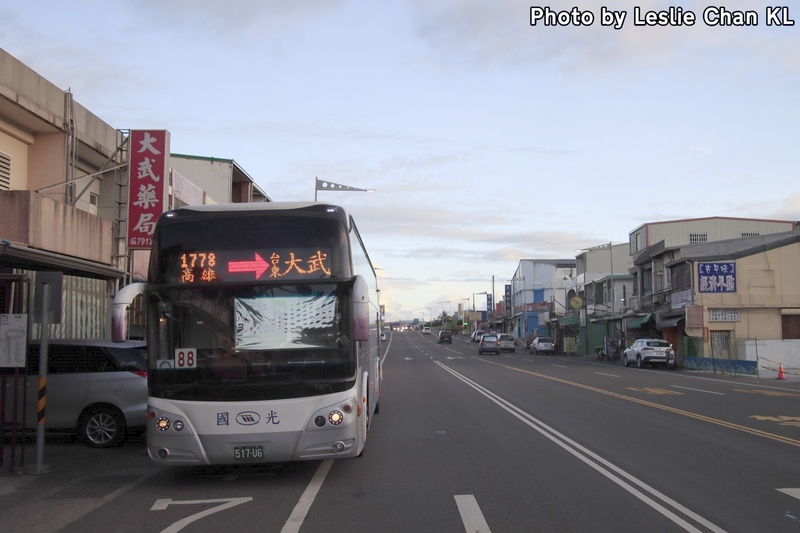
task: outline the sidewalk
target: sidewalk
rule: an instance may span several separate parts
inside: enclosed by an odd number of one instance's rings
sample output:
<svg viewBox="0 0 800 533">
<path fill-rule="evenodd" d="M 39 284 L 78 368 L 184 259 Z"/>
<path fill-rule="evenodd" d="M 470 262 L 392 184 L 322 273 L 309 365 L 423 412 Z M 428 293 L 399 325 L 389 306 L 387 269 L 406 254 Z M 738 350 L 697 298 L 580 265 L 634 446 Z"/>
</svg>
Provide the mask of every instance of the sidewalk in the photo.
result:
<svg viewBox="0 0 800 533">
<path fill-rule="evenodd" d="M 48 437 L 45 442 L 42 465 L 45 473 L 34 474 L 36 463 L 36 448 L 34 439 L 28 439 L 25 444 L 25 466 L 20 465 L 21 445 L 16 445 L 16 465 L 10 469 L 10 447 L 8 442 L 4 443 L 3 454 L 4 463 L 0 472 L 0 531 L 13 531 L 55 532 L 103 503 L 156 471 L 146 454 L 144 440 L 140 438 L 128 440 L 123 446 L 106 449 L 92 449 L 79 442 L 62 437 Z"/>
</svg>

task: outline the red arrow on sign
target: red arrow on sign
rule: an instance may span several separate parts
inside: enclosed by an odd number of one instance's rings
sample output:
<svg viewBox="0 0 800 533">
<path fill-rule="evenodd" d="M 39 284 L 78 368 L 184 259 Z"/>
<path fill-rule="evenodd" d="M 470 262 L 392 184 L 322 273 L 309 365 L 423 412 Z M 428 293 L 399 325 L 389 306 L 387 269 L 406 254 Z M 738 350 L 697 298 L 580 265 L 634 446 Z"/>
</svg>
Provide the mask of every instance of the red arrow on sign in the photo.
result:
<svg viewBox="0 0 800 533">
<path fill-rule="evenodd" d="M 269 268 L 269 264 L 256 252 L 253 261 L 232 261 L 228 263 L 228 273 L 254 272 L 256 274 L 255 278 L 258 279 Z"/>
</svg>

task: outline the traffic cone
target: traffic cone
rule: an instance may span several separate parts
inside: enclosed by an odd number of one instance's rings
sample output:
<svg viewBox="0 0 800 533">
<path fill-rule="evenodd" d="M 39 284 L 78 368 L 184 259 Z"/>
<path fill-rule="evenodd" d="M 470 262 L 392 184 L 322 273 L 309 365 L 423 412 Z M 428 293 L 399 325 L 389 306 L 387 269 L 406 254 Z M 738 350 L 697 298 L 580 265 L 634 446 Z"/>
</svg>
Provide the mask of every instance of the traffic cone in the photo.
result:
<svg viewBox="0 0 800 533">
<path fill-rule="evenodd" d="M 779 365 L 777 380 L 782 380 L 786 379 L 784 372 L 782 361 Z"/>
</svg>

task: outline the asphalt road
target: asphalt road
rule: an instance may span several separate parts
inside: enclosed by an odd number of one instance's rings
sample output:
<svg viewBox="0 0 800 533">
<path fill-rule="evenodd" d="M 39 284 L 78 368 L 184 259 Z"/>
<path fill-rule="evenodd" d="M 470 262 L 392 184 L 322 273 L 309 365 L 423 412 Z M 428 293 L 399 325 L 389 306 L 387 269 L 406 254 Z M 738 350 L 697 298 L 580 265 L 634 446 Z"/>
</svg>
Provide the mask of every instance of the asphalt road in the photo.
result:
<svg viewBox="0 0 800 533">
<path fill-rule="evenodd" d="M 78 443 L 48 439 L 44 458 L 51 472 L 40 475 L 0 476 L 0 527 L 3 531 L 130 532 L 222 531 L 382 532 L 679 531 L 798 531 L 800 520 L 800 382 L 634 368 L 584 357 L 532 355 L 522 351 L 500 355 L 477 355 L 477 345 L 457 335 L 453 344 L 437 345 L 435 336 L 412 332 L 391 334 L 385 364 L 380 414 L 374 419 L 363 457 L 351 460 L 208 468 L 163 468 L 150 464 L 139 439 L 112 450 L 91 450 Z"/>
</svg>

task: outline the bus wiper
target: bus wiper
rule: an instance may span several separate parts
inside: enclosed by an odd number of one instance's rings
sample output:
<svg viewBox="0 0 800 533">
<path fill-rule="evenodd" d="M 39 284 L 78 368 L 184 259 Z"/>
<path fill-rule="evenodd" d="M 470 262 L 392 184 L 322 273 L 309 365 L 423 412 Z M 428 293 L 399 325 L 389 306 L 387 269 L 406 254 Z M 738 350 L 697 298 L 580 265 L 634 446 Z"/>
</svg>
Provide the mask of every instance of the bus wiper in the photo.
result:
<svg viewBox="0 0 800 533">
<path fill-rule="evenodd" d="M 268 375 L 283 376 L 287 377 L 293 381 L 303 384 L 316 390 L 322 392 L 333 392 L 332 387 L 328 384 L 323 385 L 306 380 L 302 378 L 298 377 L 296 373 L 286 372 L 269 372 L 271 373 Z"/>
<path fill-rule="evenodd" d="M 174 394 L 193 389 L 220 388 L 225 387 L 227 384 L 223 381 L 221 382 L 217 380 L 201 379 L 190 383 L 166 385 L 161 385 L 162 392 L 161 397 L 168 398 L 174 397 Z"/>
<path fill-rule="evenodd" d="M 336 340 L 338 344 L 344 348 L 349 350 L 350 346 L 350 342 L 348 337 L 344 335 L 340 334 L 338 334 Z"/>
</svg>

